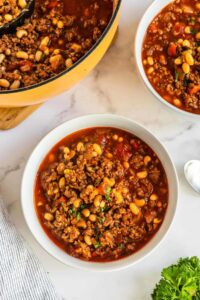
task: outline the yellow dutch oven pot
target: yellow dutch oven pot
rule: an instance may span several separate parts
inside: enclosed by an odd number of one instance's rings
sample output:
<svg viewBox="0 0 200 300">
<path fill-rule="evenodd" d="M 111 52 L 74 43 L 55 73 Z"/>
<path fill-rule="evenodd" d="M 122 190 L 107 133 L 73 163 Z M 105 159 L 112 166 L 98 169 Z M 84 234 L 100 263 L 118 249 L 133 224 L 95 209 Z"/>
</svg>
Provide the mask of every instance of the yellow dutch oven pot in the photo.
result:
<svg viewBox="0 0 200 300">
<path fill-rule="evenodd" d="M 20 107 L 25 106 L 32 105 L 43 102 L 51 97 L 63 92 L 71 88 L 75 84 L 85 77 L 98 63 L 102 58 L 106 52 L 110 45 L 115 35 L 119 23 L 119 19 L 120 11 L 122 0 L 117 0 L 114 6 L 114 11 L 111 19 L 106 29 L 96 44 L 92 47 L 88 53 L 84 56 L 68 70 L 66 70 L 55 76 L 38 84 L 12 91 L 4 91 L 0 92 L 0 107 Z"/>
</svg>

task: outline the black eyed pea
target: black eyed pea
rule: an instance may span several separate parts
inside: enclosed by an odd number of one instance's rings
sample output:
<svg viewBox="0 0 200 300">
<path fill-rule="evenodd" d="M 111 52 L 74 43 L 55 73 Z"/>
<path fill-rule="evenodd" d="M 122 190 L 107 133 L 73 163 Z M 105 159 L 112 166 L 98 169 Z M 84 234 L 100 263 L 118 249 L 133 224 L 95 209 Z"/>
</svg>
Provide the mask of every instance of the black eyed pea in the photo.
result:
<svg viewBox="0 0 200 300">
<path fill-rule="evenodd" d="M 38 62 L 42 59 L 43 53 L 42 51 L 38 50 L 35 55 L 35 60 Z"/>
<path fill-rule="evenodd" d="M 2 63 L 5 58 L 5 55 L 1 53 L 0 56 L 0 65 Z"/>
<path fill-rule="evenodd" d="M 21 30 L 17 30 L 16 35 L 20 40 L 23 36 L 27 36 L 28 34 L 26 30 L 20 29 Z"/>
<path fill-rule="evenodd" d="M 149 165 L 147 164 L 151 161 L 151 157 L 147 155 L 147 156 L 144 157 L 144 164 L 147 165 Z"/>
<path fill-rule="evenodd" d="M 114 156 L 110 153 L 106 153 L 106 157 L 108 158 L 112 158 Z"/>
<path fill-rule="evenodd" d="M 148 176 L 148 172 L 144 170 L 144 171 L 139 172 L 138 171 L 137 176 L 139 179 L 143 179 L 147 177 Z"/>
<path fill-rule="evenodd" d="M 100 206 L 102 208 L 104 208 L 106 204 L 105 201 L 101 201 Z"/>
<path fill-rule="evenodd" d="M 101 200 L 102 199 L 101 195 L 99 195 L 95 197 L 94 201 L 94 205 L 96 208 L 100 206 Z"/>
<path fill-rule="evenodd" d="M 196 7 L 199 11 L 200 9 L 200 2 L 196 3 Z"/>
<path fill-rule="evenodd" d="M 58 21 L 59 20 L 55 18 L 54 17 L 52 21 L 53 25 L 57 25 Z"/>
<path fill-rule="evenodd" d="M 77 199 L 73 202 L 73 206 L 76 208 L 80 208 L 79 207 L 81 203 L 81 199 Z"/>
<path fill-rule="evenodd" d="M 64 23 L 62 21 L 58 21 L 57 26 L 60 30 L 61 29 L 64 27 Z"/>
<path fill-rule="evenodd" d="M 65 185 L 66 181 L 64 177 L 63 177 L 61 178 L 60 178 L 59 182 L 59 186 L 61 189 L 65 187 Z"/>
<path fill-rule="evenodd" d="M 41 41 L 40 46 L 48 46 L 48 44 L 50 40 L 48 36 L 44 37 Z"/>
<path fill-rule="evenodd" d="M 200 33 L 199 31 L 196 35 L 196 39 L 200 40 Z"/>
<path fill-rule="evenodd" d="M 93 143 L 93 148 L 95 152 L 99 155 L 103 154 L 102 153 L 102 150 L 100 146 L 100 145 L 95 143 L 94 145 Z"/>
<path fill-rule="evenodd" d="M 146 203 L 144 199 L 136 199 L 134 200 L 135 204 L 139 207 L 141 207 L 145 206 Z"/>
<path fill-rule="evenodd" d="M 138 215 L 140 211 L 140 210 L 135 203 L 130 203 L 129 207 L 130 207 L 131 212 L 135 215 Z"/>
<path fill-rule="evenodd" d="M 82 46 L 76 43 L 74 43 L 71 45 L 71 49 L 75 51 L 76 52 L 80 52 L 82 50 Z"/>
<path fill-rule="evenodd" d="M 5 79 L 0 79 L 0 87 L 8 88 L 10 85 L 9 81 Z"/>
<path fill-rule="evenodd" d="M 12 21 L 13 17 L 11 14 L 5 14 L 4 17 L 5 21 L 10 22 Z"/>
<path fill-rule="evenodd" d="M 63 151 L 65 154 L 69 154 L 70 153 L 70 149 L 68 147 L 64 147 Z"/>
<path fill-rule="evenodd" d="M 80 141 L 77 145 L 77 147 L 76 147 L 78 152 L 84 151 L 84 144 L 81 142 Z"/>
<path fill-rule="evenodd" d="M 113 178 L 109 178 L 105 177 L 103 181 L 105 182 L 103 183 L 110 185 L 108 186 L 113 187 L 115 184 L 115 179 Z"/>
<path fill-rule="evenodd" d="M 156 194 L 152 194 L 150 197 L 151 202 L 152 201 L 154 201 L 158 200 L 158 196 Z"/>
<path fill-rule="evenodd" d="M 26 0 L 18 0 L 18 4 L 23 10 L 27 5 L 27 4 Z"/>
<path fill-rule="evenodd" d="M 129 168 L 129 163 L 125 161 L 123 164 L 124 168 L 127 169 Z"/>
<path fill-rule="evenodd" d="M 186 74 L 190 73 L 190 65 L 187 63 L 183 63 L 182 66 L 183 72 Z"/>
<path fill-rule="evenodd" d="M 73 64 L 73 62 L 71 58 L 67 58 L 69 59 L 66 59 L 65 64 L 67 68 L 70 68 Z"/>
<path fill-rule="evenodd" d="M 84 230 L 87 226 L 85 221 L 83 220 L 79 220 L 77 223 L 77 227 L 82 228 L 84 228 Z"/>
<path fill-rule="evenodd" d="M 90 200 L 93 200 L 99 193 L 97 189 L 95 189 L 91 192 L 90 196 Z"/>
<path fill-rule="evenodd" d="M 11 55 L 11 50 L 10 49 L 6 49 L 5 52 L 5 53 L 7 56 Z"/>
<path fill-rule="evenodd" d="M 181 100 L 180 100 L 176 98 L 176 99 L 173 100 L 173 104 L 178 107 L 181 107 L 182 105 L 182 104 Z"/>
<path fill-rule="evenodd" d="M 118 140 L 118 136 L 119 135 L 115 134 L 112 136 L 113 140 Z"/>
<path fill-rule="evenodd" d="M 121 204 L 124 200 L 124 199 L 121 193 L 117 191 L 113 194 L 115 195 L 116 203 L 117 204 Z"/>
<path fill-rule="evenodd" d="M 191 66 L 194 65 L 194 59 L 191 53 L 187 52 L 185 55 L 186 62 Z"/>
<path fill-rule="evenodd" d="M 161 223 L 162 220 L 157 218 L 154 218 L 153 223 L 155 224 L 157 224 Z"/>
<path fill-rule="evenodd" d="M 45 220 L 50 221 L 51 221 L 55 218 L 54 217 L 51 213 L 45 213 L 44 216 Z"/>
<path fill-rule="evenodd" d="M 97 218 L 96 219 L 96 215 L 92 214 L 89 216 L 89 220 L 92 222 L 95 222 Z"/>
<path fill-rule="evenodd" d="M 11 90 L 14 90 L 19 88 L 21 83 L 20 84 L 20 80 L 14 80 L 10 87 Z"/>
<path fill-rule="evenodd" d="M 82 213 L 84 217 L 88 218 L 90 216 L 90 212 L 88 208 L 87 210 L 86 208 L 82 210 Z"/>
<path fill-rule="evenodd" d="M 16 57 L 19 58 L 24 59 L 28 59 L 28 53 L 24 51 L 19 51 L 16 53 Z"/>
<path fill-rule="evenodd" d="M 89 246 L 93 244 L 92 243 L 90 236 L 86 235 L 85 234 L 84 239 L 85 243 Z"/>
</svg>

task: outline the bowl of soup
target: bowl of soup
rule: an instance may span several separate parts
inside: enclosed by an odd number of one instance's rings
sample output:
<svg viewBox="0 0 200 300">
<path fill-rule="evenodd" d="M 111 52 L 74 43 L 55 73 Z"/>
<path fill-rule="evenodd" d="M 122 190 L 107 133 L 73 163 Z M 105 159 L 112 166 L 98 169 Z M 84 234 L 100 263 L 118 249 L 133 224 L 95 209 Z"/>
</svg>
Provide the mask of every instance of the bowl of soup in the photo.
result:
<svg viewBox="0 0 200 300">
<path fill-rule="evenodd" d="M 28 18 L 14 32 L 1 35 L 0 40 L 0 62 L 1 66 L 0 89 L 0 106 L 9 107 L 30 105 L 42 102 L 55 95 L 67 90 L 87 75 L 96 65 L 101 59 L 109 47 L 115 35 L 118 26 L 121 3 L 121 1 L 111 0 L 104 1 L 96 0 L 49 0 L 41 2 L 36 0 L 33 14 Z"/>
<path fill-rule="evenodd" d="M 110 271 L 122 269 L 137 263 L 150 253 L 163 240 L 173 221 L 176 209 L 178 194 L 178 184 L 176 172 L 168 153 L 158 140 L 148 131 L 134 121 L 116 115 L 89 115 L 66 122 L 49 133 L 38 145 L 30 157 L 25 170 L 22 183 L 22 208 L 27 225 L 36 239 L 44 249 L 57 259 L 68 265 L 84 269 L 98 271 Z"/>
<path fill-rule="evenodd" d="M 200 79 L 199 74 L 200 52 L 200 31 L 199 25 L 200 2 L 196 1 L 182 0 L 176 0 L 172 1 L 166 0 L 161 1 L 157 0 L 148 8 L 140 22 L 137 32 L 135 42 L 135 53 L 137 68 L 145 84 L 152 93 L 163 103 L 177 111 L 194 118 L 198 118 L 200 114 Z"/>
</svg>

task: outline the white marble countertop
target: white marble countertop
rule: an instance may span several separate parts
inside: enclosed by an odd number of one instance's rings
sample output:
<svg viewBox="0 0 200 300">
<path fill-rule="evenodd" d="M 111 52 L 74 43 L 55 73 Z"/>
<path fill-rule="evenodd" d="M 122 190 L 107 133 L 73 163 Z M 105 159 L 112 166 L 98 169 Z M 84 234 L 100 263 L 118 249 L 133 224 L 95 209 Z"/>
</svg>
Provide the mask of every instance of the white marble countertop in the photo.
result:
<svg viewBox="0 0 200 300">
<path fill-rule="evenodd" d="M 133 47 L 134 35 L 137 24 L 146 7 L 150 4 L 151 0 L 138 1 L 134 0 L 126 0 L 123 4 L 119 35 L 115 43 L 95 70 L 84 80 L 68 92 L 57 97 L 45 104 L 30 117 L 15 129 L 0 133 L 0 195 L 5 199 L 12 219 L 19 230 L 31 246 L 42 262 L 49 273 L 59 293 L 67 300 L 144 300 L 149 299 L 152 289 L 159 278 L 161 269 L 165 266 L 175 262 L 177 258 L 187 256 L 200 255 L 200 241 L 199 237 L 200 219 L 199 215 L 200 209 L 200 198 L 187 184 L 183 176 L 183 165 L 188 159 L 200 159 L 200 124 L 168 108 L 153 97 L 143 86 L 137 76 L 133 60 Z M 85 272 L 70 268 L 60 263 L 46 253 L 36 242 L 26 226 L 20 207 L 20 187 L 23 170 L 26 162 L 32 150 L 45 134 L 56 126 L 65 121 L 84 114 L 108 112 L 120 114 L 138 121 L 149 129 L 160 138 L 169 151 L 178 171 L 180 183 L 180 196 L 177 214 L 170 232 L 162 244 L 148 257 L 142 262 L 124 271 L 106 274 Z"/>
</svg>

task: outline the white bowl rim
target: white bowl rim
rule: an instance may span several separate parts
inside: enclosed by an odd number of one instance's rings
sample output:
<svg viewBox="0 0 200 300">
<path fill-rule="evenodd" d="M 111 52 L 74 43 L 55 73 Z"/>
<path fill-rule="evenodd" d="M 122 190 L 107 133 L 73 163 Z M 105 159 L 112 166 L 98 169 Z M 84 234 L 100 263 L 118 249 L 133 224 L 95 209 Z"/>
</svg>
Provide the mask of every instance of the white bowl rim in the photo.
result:
<svg viewBox="0 0 200 300">
<path fill-rule="evenodd" d="M 188 117 L 199 120 L 200 116 L 200 114 L 197 114 L 183 110 L 178 108 L 172 104 L 171 104 L 162 97 L 160 95 L 153 87 L 149 80 L 148 79 L 144 70 L 142 60 L 142 50 L 140 46 L 140 44 L 141 39 L 143 44 L 143 42 L 147 28 L 150 24 L 153 19 L 160 13 L 160 11 L 173 1 L 174 0 L 154 0 L 149 6 L 146 10 L 141 19 L 138 25 L 136 32 L 134 46 L 134 50 L 135 60 L 137 68 L 139 74 L 146 86 L 151 92 L 158 100 L 177 112 L 182 114 Z M 148 25 L 146 28 L 145 24 L 148 19 Z M 154 17 L 149 17 L 152 13 Z M 153 13 L 153 11 L 157 11 L 155 12 Z"/>
<path fill-rule="evenodd" d="M 150 253 L 156 249 L 166 236 L 170 229 L 174 219 L 177 207 L 179 185 L 176 170 L 168 152 L 155 136 L 148 130 L 137 122 L 122 116 L 110 114 L 90 114 L 67 121 L 57 127 L 48 133 L 37 145 L 31 154 L 27 162 L 22 179 L 21 192 L 21 207 L 27 225 L 35 239 L 46 252 L 58 260 L 66 265 L 84 270 L 101 272 L 122 270 L 139 262 L 143 259 L 147 257 Z M 155 143 L 155 147 L 150 146 L 157 154 L 158 150 L 165 156 L 166 161 L 161 161 L 164 168 L 166 173 L 171 173 L 170 178 L 168 176 L 168 185 L 170 180 L 172 180 L 173 184 L 169 190 L 169 199 L 168 208 L 163 222 L 161 227 L 152 239 L 142 248 L 134 254 L 122 259 L 116 261 L 99 263 L 83 261 L 75 258 L 69 255 L 53 243 L 44 231 L 39 221 L 35 211 L 34 202 L 34 189 L 35 177 L 40 164 L 44 158 L 53 147 L 55 145 L 66 136 L 72 133 L 85 128 L 90 128 L 93 127 L 112 127 L 117 128 L 131 132 L 137 136 L 136 128 L 146 135 L 145 139 L 138 137 L 140 138 L 149 145 L 146 141 L 146 138 Z M 62 138 L 58 137 L 59 133 L 63 131 L 67 131 L 68 127 L 73 126 L 79 122 L 91 124 L 91 125 L 82 126 L 77 130 L 71 130 L 71 132 L 66 134 L 61 134 Z M 50 148 L 44 147 L 45 143 L 51 144 Z M 129 129 L 125 129 L 124 127 L 126 123 Z M 112 122 L 119 125 L 112 126 Z M 33 165 L 36 171 L 32 172 Z M 164 166 L 165 162 L 170 166 Z M 130 129 L 131 126 L 135 127 L 134 129 Z M 54 141 L 52 143 L 52 137 L 54 137 Z M 173 202 L 169 200 L 171 196 Z M 40 158 L 37 157 L 39 153 Z M 38 231 L 40 235 L 37 235 Z"/>
</svg>

